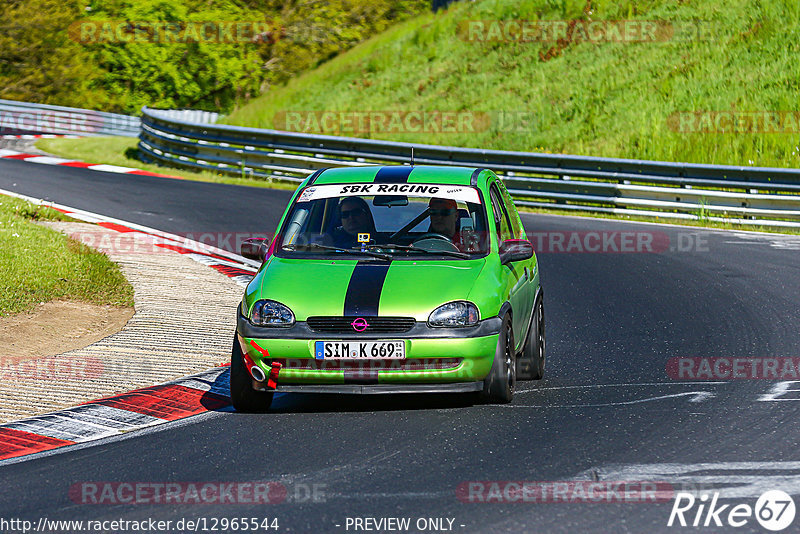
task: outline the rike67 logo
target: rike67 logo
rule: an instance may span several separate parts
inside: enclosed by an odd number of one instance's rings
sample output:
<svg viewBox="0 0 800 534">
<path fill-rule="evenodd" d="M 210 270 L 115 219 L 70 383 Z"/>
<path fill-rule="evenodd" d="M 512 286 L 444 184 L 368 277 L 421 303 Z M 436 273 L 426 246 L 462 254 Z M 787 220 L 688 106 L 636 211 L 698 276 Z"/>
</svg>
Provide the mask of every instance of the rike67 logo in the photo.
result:
<svg viewBox="0 0 800 534">
<path fill-rule="evenodd" d="M 676 495 L 667 525 L 702 527 L 717 526 L 743 527 L 754 518 L 764 528 L 771 531 L 781 531 L 791 525 L 795 517 L 795 504 L 791 496 L 781 490 L 770 490 L 760 496 L 753 507 L 746 503 L 732 504 L 718 504 L 719 493 L 714 493 L 709 502 L 709 495 L 704 493 L 697 499 L 693 494 L 681 492 Z"/>
</svg>

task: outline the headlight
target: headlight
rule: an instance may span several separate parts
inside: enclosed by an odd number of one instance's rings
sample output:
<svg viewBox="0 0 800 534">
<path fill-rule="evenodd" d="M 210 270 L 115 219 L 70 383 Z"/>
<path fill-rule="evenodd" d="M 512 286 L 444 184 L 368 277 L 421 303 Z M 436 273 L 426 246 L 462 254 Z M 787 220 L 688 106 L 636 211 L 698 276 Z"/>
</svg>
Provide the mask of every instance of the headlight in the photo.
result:
<svg viewBox="0 0 800 534">
<path fill-rule="evenodd" d="M 251 323 L 258 326 L 285 327 L 291 327 L 295 322 L 295 318 L 293 312 L 286 306 L 278 302 L 269 300 L 259 300 L 254 305 L 250 317 Z"/>
<path fill-rule="evenodd" d="M 473 303 L 466 301 L 457 301 L 445 304 L 435 309 L 430 315 L 428 320 L 428 324 L 433 327 L 463 327 L 476 325 L 479 321 L 479 312 L 477 308 Z"/>
</svg>

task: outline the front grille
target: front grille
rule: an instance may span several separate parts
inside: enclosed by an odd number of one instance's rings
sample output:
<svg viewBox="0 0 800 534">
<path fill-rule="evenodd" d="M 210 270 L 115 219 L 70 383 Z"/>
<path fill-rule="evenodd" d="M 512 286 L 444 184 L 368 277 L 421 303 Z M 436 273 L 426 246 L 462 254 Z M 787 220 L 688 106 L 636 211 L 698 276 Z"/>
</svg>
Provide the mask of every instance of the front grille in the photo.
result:
<svg viewBox="0 0 800 534">
<path fill-rule="evenodd" d="M 362 333 L 366 335 L 371 334 L 400 333 L 410 330 L 414 327 L 416 320 L 412 317 L 378 317 L 334 316 L 319 316 L 307 318 L 307 323 L 310 329 L 317 332 L 339 334 L 345 334 Z M 354 328 L 353 324 L 356 319 L 361 319 L 365 320 L 368 326 L 363 330 Z"/>
</svg>

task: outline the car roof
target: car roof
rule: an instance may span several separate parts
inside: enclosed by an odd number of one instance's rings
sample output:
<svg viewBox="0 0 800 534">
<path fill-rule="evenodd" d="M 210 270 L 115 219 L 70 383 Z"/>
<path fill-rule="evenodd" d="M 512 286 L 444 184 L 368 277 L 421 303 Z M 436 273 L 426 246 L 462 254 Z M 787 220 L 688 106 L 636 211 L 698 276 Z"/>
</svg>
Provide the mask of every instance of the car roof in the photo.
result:
<svg viewBox="0 0 800 534">
<path fill-rule="evenodd" d="M 311 175 L 305 185 L 318 185 L 348 183 L 371 183 L 375 182 L 392 183 L 429 183 L 434 184 L 475 186 L 479 184 L 478 180 L 485 169 L 449 166 L 397 165 L 395 166 L 377 166 L 343 167 L 324 169 Z"/>
</svg>

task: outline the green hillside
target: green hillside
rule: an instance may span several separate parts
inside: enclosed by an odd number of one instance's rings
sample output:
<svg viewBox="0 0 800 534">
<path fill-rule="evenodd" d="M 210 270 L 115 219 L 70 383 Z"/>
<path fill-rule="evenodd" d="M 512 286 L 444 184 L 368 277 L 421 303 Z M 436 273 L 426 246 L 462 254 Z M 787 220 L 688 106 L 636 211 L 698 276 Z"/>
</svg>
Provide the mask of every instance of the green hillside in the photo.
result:
<svg viewBox="0 0 800 534">
<path fill-rule="evenodd" d="M 800 1 L 787 0 L 480 0 L 453 4 L 446 13 L 424 15 L 401 24 L 246 104 L 228 117 L 226 123 L 268 128 L 286 126 L 287 112 L 317 110 L 396 112 L 402 118 L 412 111 L 458 111 L 472 115 L 477 128 L 456 128 L 456 132 L 373 131 L 342 130 L 340 120 L 332 133 L 415 142 L 500 149 L 555 152 L 665 160 L 773 166 L 800 166 L 798 115 L 800 87 Z M 586 39 L 577 32 L 572 39 L 516 41 L 492 38 L 491 32 L 469 34 L 470 21 L 485 21 L 484 30 L 494 21 L 517 21 L 572 21 L 568 28 L 587 27 L 589 21 L 657 21 L 656 39 L 616 42 Z M 756 132 L 739 121 L 756 121 Z M 314 130 L 313 121 L 305 121 L 301 129 Z M 702 35 L 691 34 L 698 27 Z"/>
<path fill-rule="evenodd" d="M 0 98 L 137 114 L 142 107 L 188 108 L 227 112 L 236 102 L 242 102 L 349 48 L 393 24 L 430 9 L 427 0 L 0 0 Z"/>
</svg>

